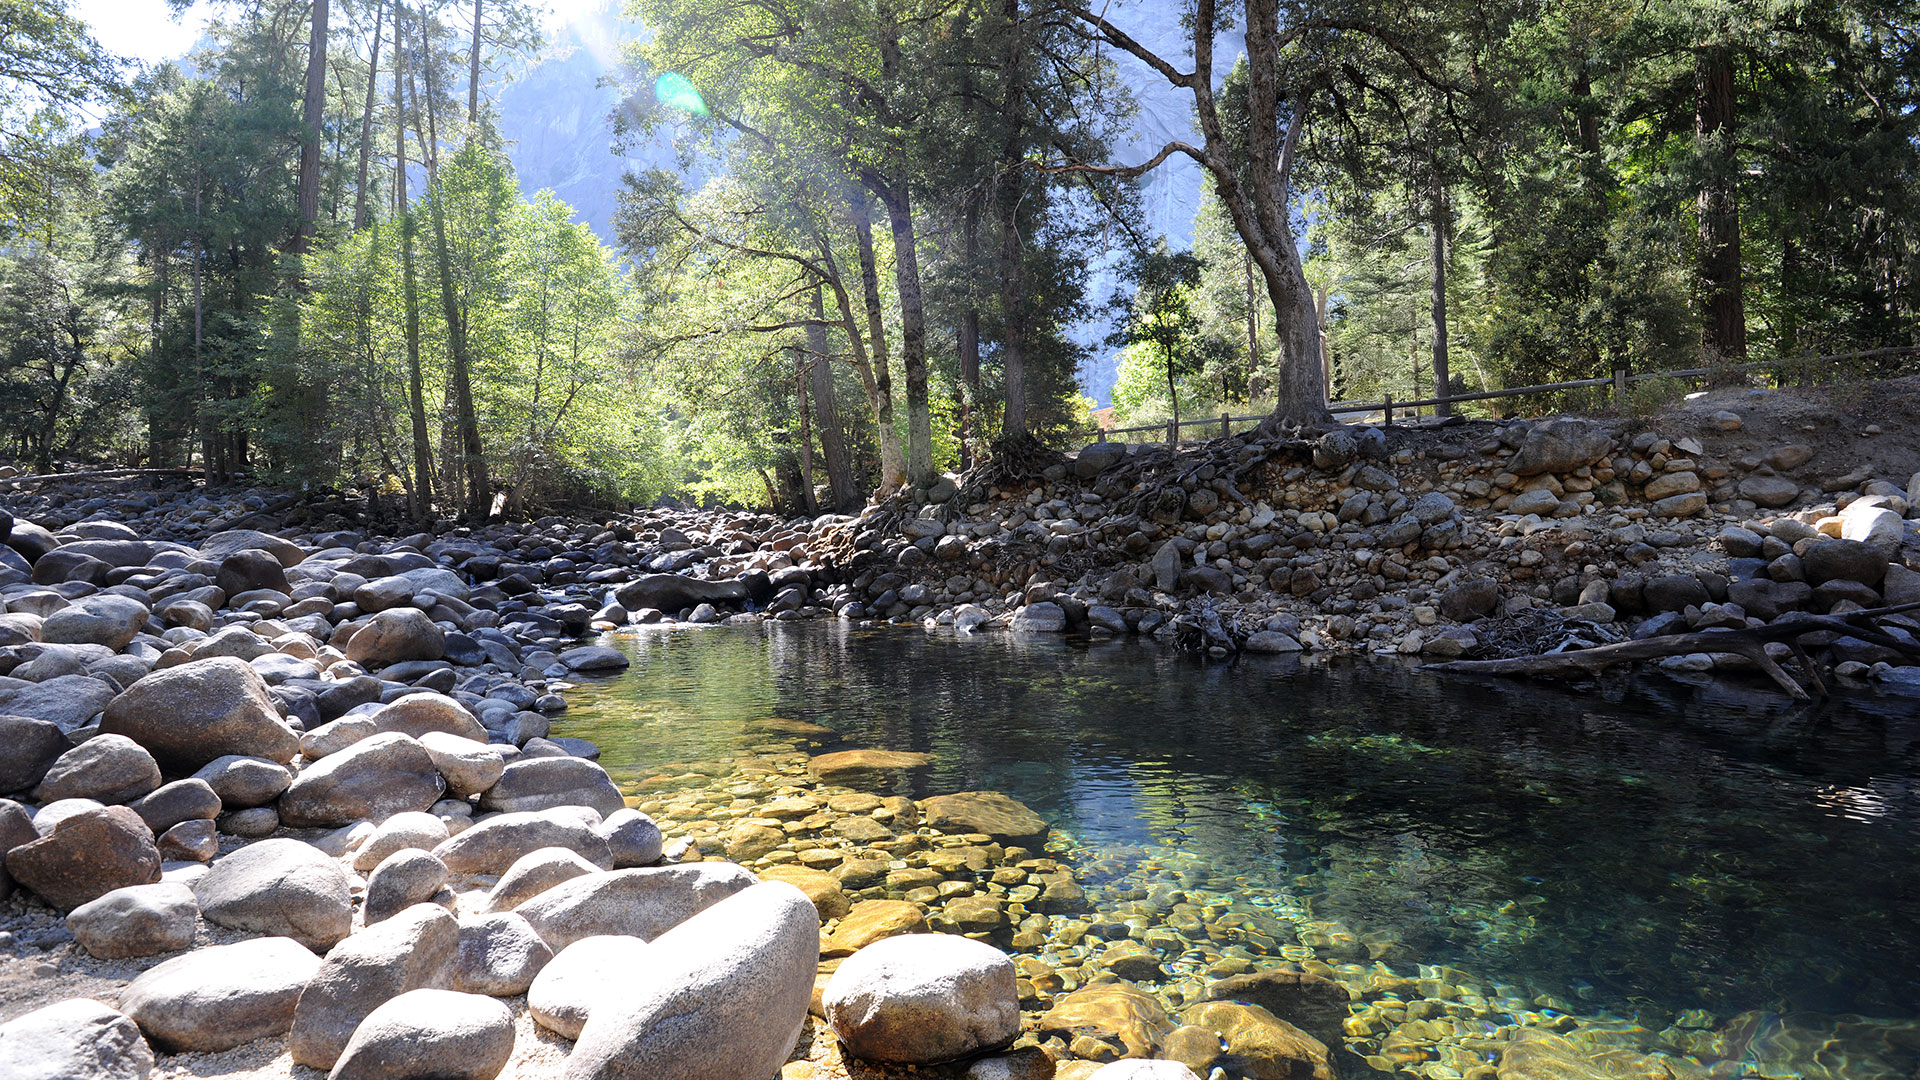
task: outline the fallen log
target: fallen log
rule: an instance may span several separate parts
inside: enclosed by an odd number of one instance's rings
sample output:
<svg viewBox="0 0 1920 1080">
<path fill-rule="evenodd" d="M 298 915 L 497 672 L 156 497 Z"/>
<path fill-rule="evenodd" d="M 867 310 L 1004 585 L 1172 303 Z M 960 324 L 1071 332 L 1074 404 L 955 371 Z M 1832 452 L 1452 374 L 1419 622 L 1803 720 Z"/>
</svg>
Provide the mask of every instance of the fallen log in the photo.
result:
<svg viewBox="0 0 1920 1080">
<path fill-rule="evenodd" d="M 1611 667 L 1647 660 L 1698 653 L 1734 654 L 1746 658 L 1797 701 L 1808 701 L 1813 696 L 1766 651 L 1768 643 L 1787 643 L 1808 683 L 1823 697 L 1827 694 L 1824 682 L 1802 641 L 1809 634 L 1831 633 L 1854 638 L 1920 661 L 1920 643 L 1891 634 L 1876 621 L 1882 617 L 1920 609 L 1919 602 L 1832 615 L 1789 615 L 1762 627 L 1691 632 L 1573 650 L 1506 659 L 1449 661 L 1421 666 L 1422 671 L 1451 674 L 1539 677 L 1593 676 Z"/>
</svg>

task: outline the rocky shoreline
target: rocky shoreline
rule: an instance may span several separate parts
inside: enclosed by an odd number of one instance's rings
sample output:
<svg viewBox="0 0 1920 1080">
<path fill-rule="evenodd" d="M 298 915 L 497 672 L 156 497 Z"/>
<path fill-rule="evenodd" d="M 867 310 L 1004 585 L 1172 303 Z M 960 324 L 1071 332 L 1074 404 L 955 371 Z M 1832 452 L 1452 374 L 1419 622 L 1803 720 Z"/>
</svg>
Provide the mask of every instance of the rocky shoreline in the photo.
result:
<svg viewBox="0 0 1920 1080">
<path fill-rule="evenodd" d="M 194 1075 L 812 1077 L 930 1065 L 967 1078 L 1320 1077 L 1401 1069 L 1434 1079 L 1610 1074 L 1616 1066 L 1685 1071 L 1687 1047 L 1726 1032 L 1676 1026 L 1653 1062 L 1644 1042 L 1461 972 L 1391 970 L 1342 927 L 1246 904 L 1201 866 L 1173 867 L 1127 889 L 1083 887 L 1069 840 L 1005 795 L 967 791 L 916 802 L 880 793 L 916 755 L 826 747 L 832 733 L 769 718 L 766 748 L 620 791 L 596 763 L 596 747 L 556 732 L 573 680 L 620 671 L 628 658 L 581 635 L 638 624 L 841 618 L 972 632 L 1142 634 L 1195 650 L 1473 656 L 1558 634 L 1603 642 L 1920 601 L 1912 506 L 1886 467 L 1830 466 L 1799 442 L 1716 460 L 1743 418 L 1721 409 L 1671 438 L 1578 420 L 1406 430 L 1342 429 L 1310 441 L 1226 439 L 1185 457 L 1100 444 L 1030 473 L 951 478 L 849 517 L 784 522 L 764 515 L 660 511 L 616 523 L 539 522 L 372 538 L 313 516 L 271 532 L 209 528 L 269 505 L 269 493 L 67 488 L 7 498 L 0 522 L 0 962 L 0 1075 L 28 1077 Z M 1920 687 L 1899 651 L 1832 633 L 1816 645 L 1836 676 Z M 1662 662 L 1682 672 L 1746 670 L 1747 658 L 1704 652 Z M 1909 642 L 1920 625 L 1896 614 L 1882 624 Z M 1331 965 L 1300 941 L 1349 953 Z"/>
</svg>

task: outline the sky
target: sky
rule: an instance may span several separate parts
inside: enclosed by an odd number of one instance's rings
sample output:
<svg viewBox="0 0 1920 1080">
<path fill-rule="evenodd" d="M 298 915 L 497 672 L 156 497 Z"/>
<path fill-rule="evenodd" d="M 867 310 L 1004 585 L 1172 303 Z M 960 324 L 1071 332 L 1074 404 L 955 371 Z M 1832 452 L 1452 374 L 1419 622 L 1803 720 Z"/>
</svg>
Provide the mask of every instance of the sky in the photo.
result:
<svg viewBox="0 0 1920 1080">
<path fill-rule="evenodd" d="M 213 5 L 206 0 L 199 0 L 177 20 L 171 16 L 166 0 L 69 0 L 69 10 L 87 23 L 100 43 L 112 53 L 152 63 L 183 56 L 201 33 Z M 561 26 L 605 5 L 607 0 L 546 0 L 549 29 Z"/>
</svg>

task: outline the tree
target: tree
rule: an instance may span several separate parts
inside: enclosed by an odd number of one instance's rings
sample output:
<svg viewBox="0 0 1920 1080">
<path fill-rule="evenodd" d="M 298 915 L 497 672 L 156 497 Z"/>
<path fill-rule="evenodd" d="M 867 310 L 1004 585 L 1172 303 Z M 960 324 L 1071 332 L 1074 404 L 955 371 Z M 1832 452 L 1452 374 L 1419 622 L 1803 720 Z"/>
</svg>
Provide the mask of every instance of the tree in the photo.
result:
<svg viewBox="0 0 1920 1080">
<path fill-rule="evenodd" d="M 1134 287 L 1132 299 L 1108 344 L 1119 348 L 1144 347 L 1142 352 L 1132 354 L 1127 361 L 1152 356 L 1158 367 L 1168 393 L 1172 424 L 1170 431 L 1177 434 L 1179 423 L 1179 384 L 1183 379 L 1200 373 L 1209 360 L 1217 361 L 1230 350 L 1224 341 L 1207 334 L 1191 300 L 1201 279 L 1202 263 L 1192 253 L 1168 251 L 1163 244 L 1135 258 L 1127 274 Z"/>
<path fill-rule="evenodd" d="M 77 139 L 76 114 L 92 100 L 123 100 L 118 59 L 107 53 L 91 36 L 82 22 L 65 11 L 65 4 L 42 0 L 0 0 L 0 228 L 15 232 L 27 221 L 45 221 L 49 194 L 57 184 L 83 176 L 88 168 Z"/>
</svg>

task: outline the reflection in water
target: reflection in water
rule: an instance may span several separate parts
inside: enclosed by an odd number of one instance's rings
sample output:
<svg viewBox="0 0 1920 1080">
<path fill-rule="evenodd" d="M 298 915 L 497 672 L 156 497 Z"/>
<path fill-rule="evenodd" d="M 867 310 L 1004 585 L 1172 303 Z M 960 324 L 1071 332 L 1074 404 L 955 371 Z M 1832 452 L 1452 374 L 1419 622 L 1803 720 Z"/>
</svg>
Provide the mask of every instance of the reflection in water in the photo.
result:
<svg viewBox="0 0 1920 1080">
<path fill-rule="evenodd" d="M 997 635 L 976 639 L 829 624 L 769 624 L 764 627 L 642 632 L 607 639 L 636 659 L 626 676 L 579 689 L 565 733 L 595 740 L 615 781 L 631 786 L 666 765 L 723 756 L 767 737 L 746 732 L 752 722 L 774 715 L 830 726 L 850 745 L 931 752 L 935 762 L 900 781 L 908 795 L 992 787 L 1027 802 L 1081 844 L 1090 873 L 1119 873 L 1169 850 L 1197 856 L 1246 880 L 1254 902 L 1346 925 L 1375 956 L 1397 964 L 1447 964 L 1662 1026 L 1686 1010 L 1851 1013 L 1908 1023 L 1920 1012 L 1920 871 L 1916 871 L 1916 721 L 1872 699 L 1795 712 L 1786 700 L 1654 679 L 1611 681 L 1582 694 L 1544 684 L 1450 682 L 1384 663 L 1200 663 L 1128 641 L 1089 646 Z"/>
</svg>

